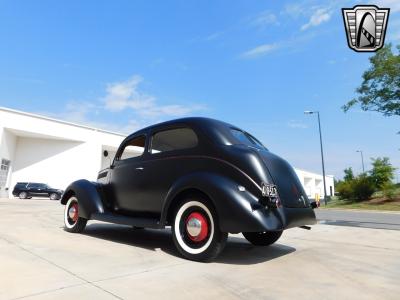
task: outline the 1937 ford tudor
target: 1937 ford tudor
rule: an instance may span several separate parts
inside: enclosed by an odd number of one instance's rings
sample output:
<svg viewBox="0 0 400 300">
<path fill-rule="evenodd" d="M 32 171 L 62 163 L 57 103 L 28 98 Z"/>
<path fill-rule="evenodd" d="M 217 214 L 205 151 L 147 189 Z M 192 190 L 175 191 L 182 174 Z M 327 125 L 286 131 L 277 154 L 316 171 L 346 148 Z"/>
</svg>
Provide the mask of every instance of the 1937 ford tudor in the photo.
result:
<svg viewBox="0 0 400 300">
<path fill-rule="evenodd" d="M 243 233 L 244 237 L 254 245 L 266 246 L 276 242 L 284 230 L 294 227 L 306 227 L 316 222 L 314 211 L 315 203 L 310 203 L 292 167 L 283 159 L 272 153 L 250 134 L 230 124 L 207 118 L 185 118 L 151 126 L 129 135 L 121 144 L 109 168 L 99 172 L 97 183 L 81 180 L 71 183 L 60 201 L 65 206 L 64 221 L 66 230 L 70 232 L 83 232 L 88 220 L 97 220 L 112 223 L 128 225 L 140 228 L 154 228 L 161 229 L 171 226 L 173 241 L 180 254 L 191 260 L 206 261 L 215 258 L 223 249 L 226 242 L 228 233 Z"/>
</svg>

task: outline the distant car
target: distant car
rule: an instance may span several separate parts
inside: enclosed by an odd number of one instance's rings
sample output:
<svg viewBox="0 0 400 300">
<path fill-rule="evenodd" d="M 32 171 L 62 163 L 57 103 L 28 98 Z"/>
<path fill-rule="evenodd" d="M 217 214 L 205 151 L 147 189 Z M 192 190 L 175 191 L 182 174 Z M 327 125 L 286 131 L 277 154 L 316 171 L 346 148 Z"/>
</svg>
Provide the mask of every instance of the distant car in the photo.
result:
<svg viewBox="0 0 400 300">
<path fill-rule="evenodd" d="M 61 190 L 52 188 L 45 184 L 41 183 L 22 182 L 18 182 L 15 186 L 13 191 L 12 193 L 15 197 L 19 197 L 21 199 L 29 199 L 33 197 L 48 197 L 52 200 L 56 200 L 60 199 L 63 193 L 63 191 Z"/>
<path fill-rule="evenodd" d="M 198 261 L 205 261 L 215 258 L 223 249 L 229 233 L 243 233 L 244 237 L 254 245 L 265 246 L 272 244 L 279 239 L 285 229 L 299 227 L 310 229 L 306 225 L 316 224 L 316 219 L 313 209 L 317 206 L 310 202 L 293 168 L 283 159 L 272 153 L 253 136 L 237 127 L 220 121 L 204 118 L 187 118 L 167 122 L 148 127 L 130 135 L 122 142 L 110 167 L 99 172 L 97 183 L 84 180 L 75 181 L 67 188 L 61 200 L 61 204 L 65 205 L 64 217 L 65 229 L 70 232 L 82 232 L 90 219 L 142 228 L 152 228 L 161 229 L 171 225 L 173 241 L 178 251 L 186 258 Z"/>
</svg>

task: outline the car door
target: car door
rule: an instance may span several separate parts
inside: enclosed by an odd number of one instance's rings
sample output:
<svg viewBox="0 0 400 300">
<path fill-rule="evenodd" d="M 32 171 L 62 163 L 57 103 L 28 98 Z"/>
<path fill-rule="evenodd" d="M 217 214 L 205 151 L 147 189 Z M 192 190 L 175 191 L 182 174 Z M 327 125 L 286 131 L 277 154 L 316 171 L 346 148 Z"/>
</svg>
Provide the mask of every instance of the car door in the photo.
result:
<svg viewBox="0 0 400 300">
<path fill-rule="evenodd" d="M 47 197 L 49 196 L 48 192 L 48 188 L 46 184 L 38 184 L 37 191 L 37 196 L 42 197 Z"/>
<path fill-rule="evenodd" d="M 198 153 L 197 147 L 199 142 L 198 137 L 193 129 L 184 125 L 178 125 L 170 127 L 155 128 L 151 134 L 150 138 L 148 154 L 141 179 L 144 182 L 143 187 L 147 188 L 146 193 L 146 200 L 143 204 L 147 211 L 155 212 L 153 214 L 160 214 L 163 206 L 163 202 L 169 190 L 174 183 L 179 178 L 196 170 L 199 171 L 202 169 L 202 161 L 195 158 Z"/>
<path fill-rule="evenodd" d="M 115 195 L 113 204 L 115 211 L 131 214 L 140 214 L 143 210 L 142 203 L 145 202 L 146 196 L 144 192 L 142 176 L 143 171 L 145 170 L 143 164 L 146 145 L 146 135 L 140 134 L 129 138 L 123 142 L 117 153 L 111 168 L 110 184 L 114 194 Z"/>
<path fill-rule="evenodd" d="M 35 183 L 29 183 L 27 186 L 27 192 L 28 192 L 30 196 L 39 196 L 39 192 L 38 190 L 39 184 Z"/>
</svg>

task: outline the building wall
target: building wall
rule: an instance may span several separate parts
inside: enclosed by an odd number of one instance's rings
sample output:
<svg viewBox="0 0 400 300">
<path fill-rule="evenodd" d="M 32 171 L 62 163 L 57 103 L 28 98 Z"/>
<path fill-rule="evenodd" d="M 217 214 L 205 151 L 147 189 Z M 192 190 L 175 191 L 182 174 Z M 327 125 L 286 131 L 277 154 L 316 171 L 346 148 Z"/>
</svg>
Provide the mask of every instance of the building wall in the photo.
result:
<svg viewBox="0 0 400 300">
<path fill-rule="evenodd" d="M 46 183 L 55 188 L 61 189 L 65 189 L 69 183 L 75 180 L 83 178 L 91 180 L 96 180 L 97 174 L 100 168 L 101 160 L 101 145 L 95 143 L 58 140 L 38 138 L 30 138 L 18 137 L 11 185 L 12 188 L 18 182 L 37 182 Z"/>
<path fill-rule="evenodd" d="M 124 135 L 61 121 L 4 108 L 0 108 L 0 157 L 11 161 L 10 170 L 6 187 L 9 188 L 8 195 L 12 197 L 11 193 L 15 183 L 20 181 L 43 182 L 60 189 L 65 189 L 70 182 L 82 178 L 90 180 L 96 180 L 98 172 L 104 164 L 102 154 L 102 149 L 116 149 L 125 137 Z M 4 197 L 4 190 L 0 191 L 0 197 Z"/>
<path fill-rule="evenodd" d="M 309 198 L 316 199 L 317 195 L 321 198 L 324 198 L 323 177 L 322 175 L 302 170 L 298 169 L 295 169 L 298 177 L 303 186 L 306 193 Z M 333 196 L 335 191 L 334 188 L 334 176 L 328 174 L 325 178 L 326 188 L 328 196 Z M 331 192 L 332 189 L 332 194 Z"/>
</svg>

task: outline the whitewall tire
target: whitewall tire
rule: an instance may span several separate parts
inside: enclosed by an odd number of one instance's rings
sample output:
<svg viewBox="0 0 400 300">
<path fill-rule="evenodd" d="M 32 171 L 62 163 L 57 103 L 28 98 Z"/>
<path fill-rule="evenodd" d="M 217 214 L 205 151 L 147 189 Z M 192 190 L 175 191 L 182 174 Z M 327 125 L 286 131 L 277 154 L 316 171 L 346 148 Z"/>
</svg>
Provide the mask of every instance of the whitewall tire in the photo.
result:
<svg viewBox="0 0 400 300">
<path fill-rule="evenodd" d="M 174 243 L 179 252 L 186 258 L 197 261 L 208 261 L 218 256 L 225 246 L 227 234 L 220 231 L 217 220 L 217 216 L 212 206 L 204 199 L 195 199 L 194 197 L 185 200 L 177 208 L 172 225 L 172 231 Z"/>
<path fill-rule="evenodd" d="M 65 230 L 69 232 L 75 233 L 79 233 L 83 231 L 87 223 L 87 219 L 80 217 L 79 216 L 79 205 L 78 200 L 75 196 L 71 196 L 67 202 L 65 206 L 64 215 L 64 220 Z"/>
</svg>

